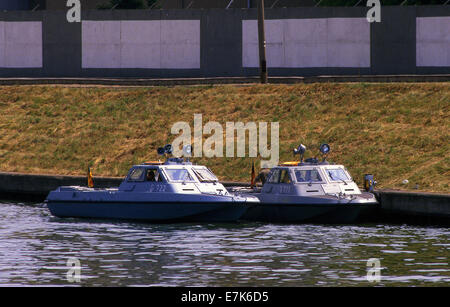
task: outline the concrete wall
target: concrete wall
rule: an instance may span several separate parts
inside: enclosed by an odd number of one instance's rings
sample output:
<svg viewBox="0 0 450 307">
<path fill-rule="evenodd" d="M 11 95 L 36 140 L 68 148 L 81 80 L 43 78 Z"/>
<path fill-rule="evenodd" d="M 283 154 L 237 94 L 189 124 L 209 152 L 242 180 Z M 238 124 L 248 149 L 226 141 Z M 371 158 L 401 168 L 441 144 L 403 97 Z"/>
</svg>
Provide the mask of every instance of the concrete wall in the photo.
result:
<svg viewBox="0 0 450 307">
<path fill-rule="evenodd" d="M 388 211 L 409 213 L 415 215 L 424 215 L 428 216 L 439 215 L 450 219 L 450 194 L 420 193 L 396 191 L 378 191 L 377 196 L 381 203 L 384 210 Z"/>
<path fill-rule="evenodd" d="M 74 185 L 83 186 L 87 186 L 87 176 L 65 176 L 41 175 L 33 174 L 35 175 L 16 173 L 6 173 L 2 172 L 0 175 L 0 195 L 18 194 L 25 196 L 29 195 L 39 197 L 44 200 L 50 191 L 54 190 L 60 186 L 69 186 Z M 120 185 L 122 178 L 100 177 L 94 177 L 94 181 L 95 187 L 101 188 L 116 187 Z"/>
<path fill-rule="evenodd" d="M 255 76 L 259 75 L 255 9 L 209 9 L 205 10 L 174 10 L 82 11 L 82 23 L 67 23 L 65 11 L 10 12 L 0 12 L 0 77 L 128 77 L 147 78 Z M 314 7 L 266 9 L 267 49 L 269 76 L 282 76 L 412 74 L 450 74 L 450 41 L 449 34 L 450 6 L 382 7 L 381 14 L 382 22 L 369 24 L 365 19 L 367 7 L 339 8 L 318 8 Z"/>
<path fill-rule="evenodd" d="M 375 194 L 381 205 L 381 210 L 377 219 L 378 221 L 408 223 L 429 223 L 446 225 L 450 225 L 450 194 L 423 193 L 417 192 L 389 191 L 376 191 Z"/>
</svg>

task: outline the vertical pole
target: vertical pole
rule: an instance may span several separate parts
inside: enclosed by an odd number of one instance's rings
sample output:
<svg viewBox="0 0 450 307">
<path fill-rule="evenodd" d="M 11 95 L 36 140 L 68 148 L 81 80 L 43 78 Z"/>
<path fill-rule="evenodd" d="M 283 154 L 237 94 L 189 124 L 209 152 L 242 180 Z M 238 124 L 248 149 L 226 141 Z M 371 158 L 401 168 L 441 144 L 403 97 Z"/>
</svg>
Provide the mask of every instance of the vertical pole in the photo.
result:
<svg viewBox="0 0 450 307">
<path fill-rule="evenodd" d="M 267 83 L 268 73 L 267 74 L 266 53 L 266 44 L 264 26 L 264 0 L 258 0 L 258 39 L 259 49 L 260 69 L 261 83 Z"/>
</svg>

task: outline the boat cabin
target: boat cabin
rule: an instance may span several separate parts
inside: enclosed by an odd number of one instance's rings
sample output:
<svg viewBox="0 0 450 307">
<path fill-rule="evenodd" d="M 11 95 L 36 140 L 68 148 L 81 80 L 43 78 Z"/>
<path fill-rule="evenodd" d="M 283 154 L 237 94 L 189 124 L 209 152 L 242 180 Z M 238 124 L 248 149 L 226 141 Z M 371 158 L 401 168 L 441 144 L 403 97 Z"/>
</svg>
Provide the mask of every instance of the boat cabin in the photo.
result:
<svg viewBox="0 0 450 307">
<path fill-rule="evenodd" d="M 204 166 L 198 165 L 193 165 L 189 162 L 185 162 L 181 160 L 174 159 L 170 159 L 165 162 L 145 163 L 133 166 L 119 188 L 120 191 L 147 192 L 170 193 L 189 193 L 198 194 L 203 193 L 221 195 L 230 195 L 211 170 Z"/>
<path fill-rule="evenodd" d="M 289 162 L 273 168 L 272 168 L 262 189 L 261 193 L 285 194 L 305 196 L 326 195 L 338 195 L 361 194 L 361 192 L 356 184 L 352 179 L 346 168 L 342 165 L 331 165 L 327 163 L 323 164 L 317 163 L 293 163 Z"/>
</svg>

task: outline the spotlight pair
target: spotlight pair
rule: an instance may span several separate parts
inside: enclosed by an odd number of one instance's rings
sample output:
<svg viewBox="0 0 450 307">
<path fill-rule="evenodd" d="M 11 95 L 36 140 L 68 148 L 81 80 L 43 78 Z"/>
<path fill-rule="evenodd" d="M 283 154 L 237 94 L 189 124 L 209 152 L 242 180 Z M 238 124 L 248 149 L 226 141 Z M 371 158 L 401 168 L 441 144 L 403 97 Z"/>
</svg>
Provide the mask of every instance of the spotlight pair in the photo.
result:
<svg viewBox="0 0 450 307">
<path fill-rule="evenodd" d="M 157 152 L 159 155 L 172 154 L 173 150 L 173 148 L 171 144 L 168 144 L 163 147 L 158 148 L 157 151 Z M 183 156 L 188 157 L 190 157 L 192 152 L 192 146 L 190 145 L 187 145 L 183 146 Z"/>
<path fill-rule="evenodd" d="M 303 157 L 306 150 L 306 146 L 302 144 L 301 143 L 298 147 L 293 150 L 294 155 L 299 154 L 300 156 L 300 162 L 303 162 Z M 330 149 L 330 146 L 327 144 L 322 144 L 319 149 L 323 156 L 325 156 L 329 153 Z"/>
</svg>

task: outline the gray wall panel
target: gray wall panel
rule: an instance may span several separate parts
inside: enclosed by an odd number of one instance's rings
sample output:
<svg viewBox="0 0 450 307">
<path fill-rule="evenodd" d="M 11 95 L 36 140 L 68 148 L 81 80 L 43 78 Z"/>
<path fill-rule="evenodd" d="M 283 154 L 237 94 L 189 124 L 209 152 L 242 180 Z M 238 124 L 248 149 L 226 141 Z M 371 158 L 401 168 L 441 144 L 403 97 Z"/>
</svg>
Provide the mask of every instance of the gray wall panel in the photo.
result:
<svg viewBox="0 0 450 307">
<path fill-rule="evenodd" d="M 202 42 L 201 55 L 201 73 L 205 76 L 237 76 L 242 75 L 242 64 L 241 60 L 242 48 L 242 43 L 241 14 L 240 10 L 232 10 L 224 15 L 223 10 L 210 10 L 208 14 L 203 14 L 201 21 L 201 36 Z"/>
<path fill-rule="evenodd" d="M 372 73 L 377 74 L 413 74 L 417 71 L 415 63 L 416 59 L 416 36 L 415 32 L 416 26 L 415 21 L 416 17 L 415 14 L 416 10 L 415 7 L 382 7 L 381 12 L 381 23 L 372 23 L 371 28 L 371 53 Z"/>
<path fill-rule="evenodd" d="M 45 11 L 43 18 L 43 44 L 44 48 L 43 53 L 44 68 L 42 74 L 46 76 L 65 77 L 75 77 L 81 75 L 81 23 L 68 23 L 66 19 L 66 13 L 62 11 Z"/>
</svg>

